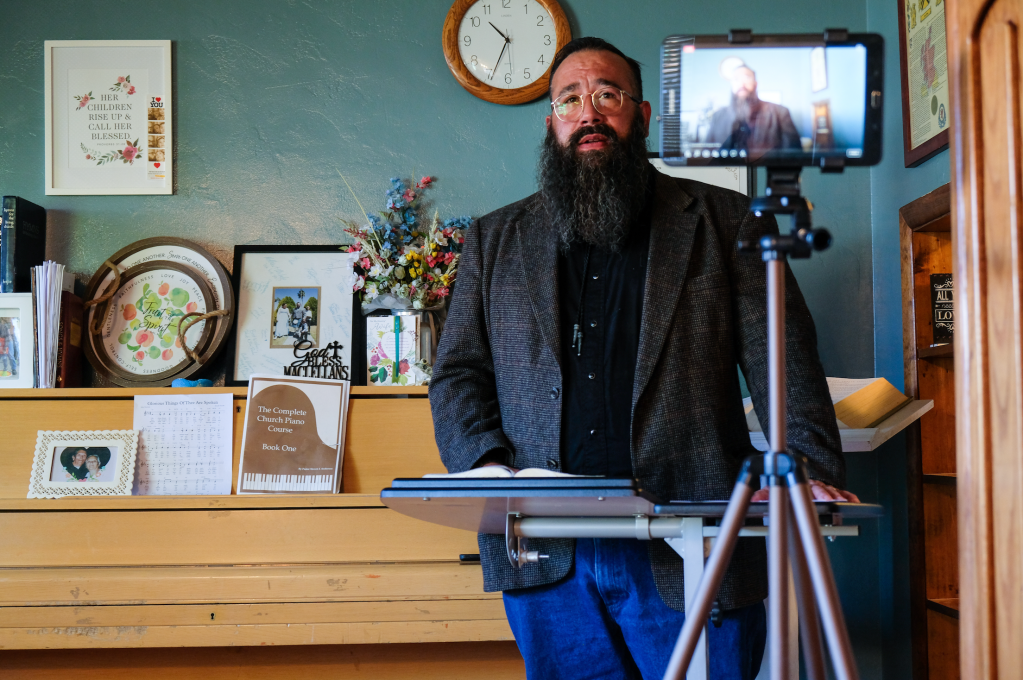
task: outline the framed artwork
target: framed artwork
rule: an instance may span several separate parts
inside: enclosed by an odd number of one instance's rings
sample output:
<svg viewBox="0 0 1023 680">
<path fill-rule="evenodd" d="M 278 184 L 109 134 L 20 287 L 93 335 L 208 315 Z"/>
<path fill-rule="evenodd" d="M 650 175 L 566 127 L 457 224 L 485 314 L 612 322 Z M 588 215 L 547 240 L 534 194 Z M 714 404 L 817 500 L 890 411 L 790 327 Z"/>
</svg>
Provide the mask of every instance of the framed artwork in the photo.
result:
<svg viewBox="0 0 1023 680">
<path fill-rule="evenodd" d="M 34 375 L 34 359 L 35 355 L 32 293 L 0 293 L 0 388 L 30 388 L 35 386 Z"/>
<path fill-rule="evenodd" d="M 137 451 L 138 430 L 106 430 L 102 431 L 38 431 L 36 447 L 27 498 L 56 498 L 65 496 L 112 495 L 131 495 Z"/>
<path fill-rule="evenodd" d="M 235 246 L 233 281 L 236 301 L 236 331 L 233 338 L 226 383 L 232 386 L 247 385 L 251 374 L 285 375 L 318 378 L 352 380 L 352 329 L 354 312 L 353 265 L 356 254 L 344 252 L 339 245 L 325 246 Z"/>
<path fill-rule="evenodd" d="M 119 385 L 138 387 L 168 386 L 175 378 L 190 378 L 211 362 L 227 344 L 227 337 L 234 320 L 234 296 L 226 270 L 214 257 L 199 245 L 183 239 L 161 237 L 141 240 L 117 251 L 96 271 L 86 288 L 85 300 L 103 299 L 109 294 L 116 277 L 109 265 L 117 267 L 120 277 L 112 298 L 88 309 L 85 318 L 87 331 L 84 349 L 86 357 L 100 375 Z M 199 356 L 199 362 L 188 356 L 177 337 L 180 323 L 188 323 L 189 315 L 205 313 L 223 309 L 229 314 L 208 319 L 187 327 L 185 338 L 188 346 Z M 100 333 L 94 333 L 94 320 L 99 326 Z"/>
<path fill-rule="evenodd" d="M 45 194 L 50 195 L 169 194 L 173 192 L 171 40 L 133 41 L 44 41 L 45 78 Z"/>
<path fill-rule="evenodd" d="M 899 38 L 905 167 L 915 167 L 948 147 L 950 122 L 945 23 L 945 2 L 941 0 L 898 0 L 900 15 L 900 31 Z"/>
</svg>

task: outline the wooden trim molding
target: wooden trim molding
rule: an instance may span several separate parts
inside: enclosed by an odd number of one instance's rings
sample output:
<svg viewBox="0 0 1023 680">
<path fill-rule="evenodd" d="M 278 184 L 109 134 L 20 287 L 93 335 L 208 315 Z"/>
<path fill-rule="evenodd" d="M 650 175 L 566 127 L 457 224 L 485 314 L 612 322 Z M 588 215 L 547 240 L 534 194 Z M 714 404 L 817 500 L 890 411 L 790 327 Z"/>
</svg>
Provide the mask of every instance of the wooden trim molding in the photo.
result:
<svg viewBox="0 0 1023 680">
<path fill-rule="evenodd" d="M 950 80 L 954 276 L 956 283 L 956 336 L 955 351 L 959 544 L 961 677 L 975 680 L 1023 678 L 1023 559 L 1023 404 L 1023 310 L 1023 246 L 1019 229 L 1023 221 L 1023 172 L 1019 26 L 1023 23 L 1022 0 L 947 0 L 946 11 Z"/>
</svg>

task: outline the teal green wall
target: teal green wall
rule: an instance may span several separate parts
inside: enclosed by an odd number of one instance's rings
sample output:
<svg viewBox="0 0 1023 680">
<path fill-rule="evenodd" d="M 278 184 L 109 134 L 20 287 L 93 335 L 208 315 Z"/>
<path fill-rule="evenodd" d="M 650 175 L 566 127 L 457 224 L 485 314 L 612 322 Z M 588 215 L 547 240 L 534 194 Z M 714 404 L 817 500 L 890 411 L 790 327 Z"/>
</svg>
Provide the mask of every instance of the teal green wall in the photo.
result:
<svg viewBox="0 0 1023 680">
<path fill-rule="evenodd" d="M 429 174 L 439 177 L 432 198 L 443 215 L 484 213 L 533 192 L 535 153 L 543 134 L 544 101 L 509 108 L 483 102 L 466 93 L 446 70 L 439 39 L 449 0 L 343 0 L 202 2 L 10 0 L 3 4 L 6 41 L 0 47 L 0 193 L 22 195 L 50 210 L 48 255 L 87 278 L 105 258 L 131 241 L 152 236 L 180 236 L 201 242 L 230 267 L 234 244 L 321 244 L 341 241 L 338 218 L 360 213 L 337 174 L 344 172 L 368 209 L 379 208 L 390 175 Z M 737 0 L 723 4 L 690 0 L 562 0 L 575 35 L 601 35 L 644 63 L 646 98 L 656 98 L 659 42 L 671 32 L 708 33 L 749 26 L 760 32 L 814 31 L 833 26 L 882 31 L 888 40 L 885 162 L 880 168 L 850 170 L 836 177 L 807 171 L 803 191 L 816 203 L 815 221 L 835 233 L 834 248 L 794 267 L 817 323 L 822 359 L 829 375 L 863 377 L 881 373 L 901 385 L 901 318 L 899 314 L 897 207 L 942 182 L 940 158 L 921 170 L 902 170 L 895 0 L 838 3 L 815 0 Z M 173 196 L 129 197 L 104 196 L 48 197 L 43 194 L 43 39 L 172 39 L 174 46 L 174 122 L 176 190 Z M 863 676 L 907 678 L 908 642 L 885 642 L 907 595 L 899 550 L 905 551 L 904 495 L 896 483 L 901 454 L 891 445 L 877 454 L 850 454 L 850 487 L 868 501 L 881 500 L 897 510 L 895 516 L 864 528 L 864 537 L 830 545 Z"/>
<path fill-rule="evenodd" d="M 887 52 L 885 119 L 885 155 L 882 163 L 870 170 L 870 193 L 872 230 L 874 371 L 898 387 L 903 388 L 901 259 L 898 210 L 907 203 L 948 182 L 950 177 L 949 153 L 945 150 L 916 168 L 905 169 L 902 135 L 902 117 L 898 38 L 899 32 L 897 3 L 891 0 L 866 0 L 868 29 L 884 35 Z M 884 678 L 910 678 L 912 670 L 908 652 L 910 640 L 908 524 L 907 519 L 907 452 L 904 437 L 898 436 L 872 454 L 878 481 L 877 498 L 887 509 L 886 517 L 880 524 L 879 549 L 882 658 Z"/>
</svg>

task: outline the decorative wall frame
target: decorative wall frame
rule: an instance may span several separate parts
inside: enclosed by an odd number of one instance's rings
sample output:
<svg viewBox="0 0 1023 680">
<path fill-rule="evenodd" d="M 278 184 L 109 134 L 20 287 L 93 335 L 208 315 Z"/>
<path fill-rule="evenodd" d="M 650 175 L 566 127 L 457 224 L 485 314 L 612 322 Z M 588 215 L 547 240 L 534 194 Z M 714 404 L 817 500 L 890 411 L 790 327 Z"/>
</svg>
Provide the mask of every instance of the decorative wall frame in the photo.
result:
<svg viewBox="0 0 1023 680">
<path fill-rule="evenodd" d="M 31 293 L 0 293 L 0 388 L 31 388 L 35 386 L 35 370 L 34 366 L 35 348 L 35 338 L 33 318 L 33 297 Z"/>
<path fill-rule="evenodd" d="M 53 195 L 173 194 L 173 160 L 171 40 L 126 40 L 122 41 L 45 41 L 45 194 Z"/>
<path fill-rule="evenodd" d="M 237 302 L 236 331 L 232 338 L 226 385 L 243 386 L 248 384 L 249 376 L 255 373 L 352 380 L 354 306 L 352 265 L 356 254 L 345 252 L 341 245 L 320 246 L 235 246 L 233 281 Z M 315 290 L 319 296 L 311 306 L 309 292 Z"/>
<path fill-rule="evenodd" d="M 116 495 L 131 495 L 137 451 L 138 430 L 104 430 L 100 431 L 38 431 L 36 446 L 27 498 L 58 498 L 64 496 Z"/>
<path fill-rule="evenodd" d="M 917 166 L 938 153 L 948 148 L 950 123 L 950 98 L 947 65 L 945 22 L 945 3 L 940 0 L 898 0 L 900 33 L 899 38 L 905 168 Z"/>
</svg>

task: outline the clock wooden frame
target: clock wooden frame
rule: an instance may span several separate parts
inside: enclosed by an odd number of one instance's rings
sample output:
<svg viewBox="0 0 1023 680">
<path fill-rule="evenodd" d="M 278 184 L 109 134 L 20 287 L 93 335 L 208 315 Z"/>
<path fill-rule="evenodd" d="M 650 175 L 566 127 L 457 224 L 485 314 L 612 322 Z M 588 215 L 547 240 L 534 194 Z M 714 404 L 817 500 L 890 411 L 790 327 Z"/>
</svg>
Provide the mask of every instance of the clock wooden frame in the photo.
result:
<svg viewBox="0 0 1023 680">
<path fill-rule="evenodd" d="M 520 88 L 502 89 L 485 84 L 474 76 L 462 61 L 458 44 L 458 32 L 464 15 L 477 0 L 455 0 L 446 17 L 443 28 L 442 37 L 444 55 L 449 69 L 461 85 L 473 95 L 488 102 L 505 105 L 512 105 L 530 102 L 546 94 L 548 90 L 550 67 L 534 82 Z M 558 50 L 571 41 L 571 31 L 567 17 L 557 0 L 536 0 L 550 15 L 554 23 Z"/>
</svg>

